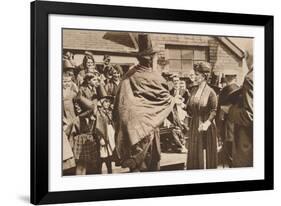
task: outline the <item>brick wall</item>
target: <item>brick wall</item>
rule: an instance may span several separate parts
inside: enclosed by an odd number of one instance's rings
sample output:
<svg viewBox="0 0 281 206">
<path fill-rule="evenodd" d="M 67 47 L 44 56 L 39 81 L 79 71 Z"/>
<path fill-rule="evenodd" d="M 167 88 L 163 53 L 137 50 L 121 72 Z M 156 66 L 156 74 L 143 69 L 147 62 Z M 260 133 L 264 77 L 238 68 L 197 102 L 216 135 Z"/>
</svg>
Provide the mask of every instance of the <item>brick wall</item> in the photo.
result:
<svg viewBox="0 0 281 206">
<path fill-rule="evenodd" d="M 165 57 L 165 60 L 169 58 L 166 50 L 165 49 L 165 45 L 175 45 L 198 46 L 203 46 L 208 47 L 208 59 L 211 64 L 214 65 L 214 72 L 222 72 L 228 74 L 237 74 L 238 78 L 242 78 L 242 59 L 240 59 L 228 48 L 215 37 L 206 36 L 178 35 L 171 35 L 153 34 L 151 35 L 153 47 L 158 51 L 158 57 Z M 163 66 L 158 65 L 158 68 L 163 69 L 161 70 L 169 71 L 169 65 Z"/>
<path fill-rule="evenodd" d="M 66 49 L 72 49 L 83 50 L 96 51 L 94 50 L 101 51 L 105 51 L 126 52 L 131 52 L 136 50 L 130 47 L 126 46 L 124 46 L 130 44 L 130 39 L 126 36 L 118 36 L 117 40 L 118 40 L 120 44 L 113 42 L 114 41 L 104 39 L 105 31 L 83 30 L 67 29 L 63 29 L 63 48 Z"/>
<path fill-rule="evenodd" d="M 160 56 L 165 60 L 169 60 L 169 55 L 166 49 L 165 50 L 165 45 L 197 46 L 202 46 L 207 48 L 207 59 L 214 67 L 214 72 L 222 72 L 226 74 L 237 74 L 240 82 L 243 77 L 242 60 L 237 57 L 228 47 L 215 37 L 209 36 L 186 35 L 164 34 L 151 34 L 152 42 L 154 49 L 158 51 L 158 60 Z M 106 51 L 126 53 L 130 52 L 132 48 L 127 47 L 123 45 L 112 42 L 103 38 L 105 32 L 96 31 L 80 30 L 69 30 L 65 29 L 63 32 L 63 48 L 67 50 L 68 49 L 75 49 L 99 51 Z M 157 65 L 158 69 L 169 71 L 169 64 L 165 65 L 166 66 Z M 124 58 L 122 61 L 126 61 Z"/>
</svg>

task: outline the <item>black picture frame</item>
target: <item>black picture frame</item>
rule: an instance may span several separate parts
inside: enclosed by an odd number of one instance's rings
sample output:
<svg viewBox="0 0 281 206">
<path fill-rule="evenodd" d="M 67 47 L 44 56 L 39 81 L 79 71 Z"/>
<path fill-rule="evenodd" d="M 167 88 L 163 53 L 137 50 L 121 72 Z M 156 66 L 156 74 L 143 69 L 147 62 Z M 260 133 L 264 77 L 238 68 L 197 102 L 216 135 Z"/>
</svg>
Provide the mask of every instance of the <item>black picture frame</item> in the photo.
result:
<svg viewBox="0 0 281 206">
<path fill-rule="evenodd" d="M 92 201 L 126 199 L 139 198 L 172 196 L 234 192 L 261 190 L 272 190 L 274 185 L 273 168 L 273 71 L 273 16 L 242 14 L 210 12 L 179 10 L 148 8 L 142 8 L 119 6 L 113 6 L 73 3 L 35 1 L 31 3 L 31 184 L 31 203 L 36 204 L 66 203 L 71 202 Z M 264 26 L 265 30 L 265 48 L 264 52 L 265 62 L 264 66 L 265 72 L 265 132 L 264 136 L 265 140 L 264 154 L 265 154 L 264 180 L 238 181 L 214 183 L 208 183 L 158 186 L 89 190 L 75 191 L 75 187 L 72 191 L 48 192 L 48 141 L 49 109 L 48 102 L 49 98 L 48 93 L 49 88 L 48 81 L 48 14 L 76 15 L 87 16 L 111 17 L 141 19 L 197 22 L 226 24 L 249 25 Z"/>
</svg>

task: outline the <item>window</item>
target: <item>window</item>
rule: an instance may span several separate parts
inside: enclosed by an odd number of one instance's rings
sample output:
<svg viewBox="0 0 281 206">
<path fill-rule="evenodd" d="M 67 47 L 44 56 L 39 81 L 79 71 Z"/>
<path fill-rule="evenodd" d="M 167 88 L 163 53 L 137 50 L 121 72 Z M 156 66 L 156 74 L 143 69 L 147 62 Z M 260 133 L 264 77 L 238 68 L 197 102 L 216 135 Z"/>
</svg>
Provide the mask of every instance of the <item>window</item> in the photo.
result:
<svg viewBox="0 0 281 206">
<path fill-rule="evenodd" d="M 169 71 L 172 72 L 176 72 L 180 74 L 190 73 L 190 72 L 193 68 L 193 64 L 199 61 L 208 61 L 207 57 L 208 51 L 208 47 L 196 46 L 188 46 L 170 45 L 166 45 L 165 47 L 168 54 L 169 66 Z"/>
</svg>

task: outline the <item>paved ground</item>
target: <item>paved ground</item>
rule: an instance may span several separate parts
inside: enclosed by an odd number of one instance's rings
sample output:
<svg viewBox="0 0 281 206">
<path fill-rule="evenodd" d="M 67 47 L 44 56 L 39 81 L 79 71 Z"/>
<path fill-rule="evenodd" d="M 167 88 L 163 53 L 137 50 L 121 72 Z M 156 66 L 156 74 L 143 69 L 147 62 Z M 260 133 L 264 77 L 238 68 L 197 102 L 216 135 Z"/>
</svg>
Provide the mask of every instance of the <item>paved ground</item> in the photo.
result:
<svg viewBox="0 0 281 206">
<path fill-rule="evenodd" d="M 187 155 L 186 153 L 161 153 L 161 159 L 160 163 L 161 169 L 166 170 L 170 170 L 181 169 L 183 165 L 184 166 L 186 161 Z M 129 172 L 129 169 L 127 168 L 115 167 L 114 163 L 112 163 L 113 169 L 113 173 L 120 173 Z M 102 174 L 107 173 L 107 171 L 104 163 L 103 165 Z"/>
</svg>

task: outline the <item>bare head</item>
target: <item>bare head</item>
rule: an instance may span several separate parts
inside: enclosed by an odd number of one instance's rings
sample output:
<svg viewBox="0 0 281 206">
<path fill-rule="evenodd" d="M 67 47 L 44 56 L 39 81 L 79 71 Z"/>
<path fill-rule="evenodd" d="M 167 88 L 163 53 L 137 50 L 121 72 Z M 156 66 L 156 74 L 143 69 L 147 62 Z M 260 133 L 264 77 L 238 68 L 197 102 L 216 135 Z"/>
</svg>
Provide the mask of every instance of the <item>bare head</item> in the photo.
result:
<svg viewBox="0 0 281 206">
<path fill-rule="evenodd" d="M 175 75 L 176 76 L 173 76 L 172 80 L 174 88 L 175 89 L 177 90 L 180 89 L 180 80 L 179 76 Z"/>
</svg>

